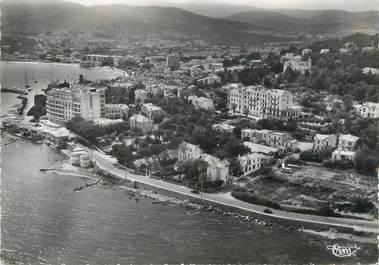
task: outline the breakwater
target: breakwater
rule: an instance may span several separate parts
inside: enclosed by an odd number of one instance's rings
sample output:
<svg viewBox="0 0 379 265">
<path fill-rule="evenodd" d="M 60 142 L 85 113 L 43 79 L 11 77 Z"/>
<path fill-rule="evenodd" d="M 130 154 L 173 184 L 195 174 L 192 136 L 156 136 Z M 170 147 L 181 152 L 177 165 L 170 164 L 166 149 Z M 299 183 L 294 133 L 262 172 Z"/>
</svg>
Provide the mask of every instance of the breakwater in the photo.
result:
<svg viewBox="0 0 379 265">
<path fill-rule="evenodd" d="M 316 222 L 282 218 L 274 215 L 262 212 L 263 213 L 256 212 L 242 207 L 238 207 L 224 203 L 208 199 L 204 199 L 197 195 L 191 195 L 167 189 L 136 180 L 127 180 L 123 179 L 123 184 L 135 189 L 145 190 L 149 190 L 164 196 L 173 197 L 178 199 L 179 204 L 187 206 L 195 205 L 199 205 L 203 206 L 203 210 L 213 212 L 217 214 L 223 215 L 239 219 L 243 221 L 250 222 L 266 226 L 279 228 L 287 230 L 310 229 L 318 231 L 324 231 L 333 228 L 340 232 L 344 233 L 364 235 L 369 233 L 357 231 L 352 227 L 343 226 L 336 224 Z M 100 175 L 111 179 L 122 180 L 117 176 L 101 169 L 97 168 L 95 172 Z"/>
</svg>

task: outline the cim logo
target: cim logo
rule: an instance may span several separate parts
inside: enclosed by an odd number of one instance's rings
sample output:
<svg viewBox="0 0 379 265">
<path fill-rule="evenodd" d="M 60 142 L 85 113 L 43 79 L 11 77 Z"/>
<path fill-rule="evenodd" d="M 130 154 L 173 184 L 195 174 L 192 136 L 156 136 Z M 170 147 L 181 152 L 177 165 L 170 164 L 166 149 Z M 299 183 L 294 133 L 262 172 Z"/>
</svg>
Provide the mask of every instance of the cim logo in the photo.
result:
<svg viewBox="0 0 379 265">
<path fill-rule="evenodd" d="M 355 245 L 353 246 L 340 246 L 339 244 L 336 244 L 332 245 L 327 246 L 327 249 L 333 250 L 332 251 L 333 255 L 337 257 L 347 257 L 356 256 L 356 253 L 360 248 Z"/>
</svg>

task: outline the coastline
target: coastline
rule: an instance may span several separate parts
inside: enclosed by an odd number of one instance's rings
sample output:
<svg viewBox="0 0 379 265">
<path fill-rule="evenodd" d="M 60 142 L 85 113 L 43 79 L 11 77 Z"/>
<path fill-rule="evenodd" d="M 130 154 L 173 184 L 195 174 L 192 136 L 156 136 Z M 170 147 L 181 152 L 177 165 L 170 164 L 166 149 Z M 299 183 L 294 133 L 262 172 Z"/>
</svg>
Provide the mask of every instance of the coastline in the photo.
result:
<svg viewBox="0 0 379 265">
<path fill-rule="evenodd" d="M 122 170 L 122 176 L 101 167 L 93 156 L 94 166 L 93 173 L 106 179 L 116 181 L 116 184 L 120 182 L 130 188 L 147 191 L 151 191 L 155 194 L 158 194 L 179 200 L 189 202 L 195 205 L 200 205 L 214 209 L 216 213 L 228 215 L 236 214 L 239 218 L 249 221 L 253 220 L 266 226 L 281 227 L 289 229 L 306 229 L 318 231 L 327 231 L 332 228 L 342 233 L 355 234 L 364 234 L 372 236 L 377 232 L 372 227 L 373 222 L 369 221 L 361 221 L 338 218 L 340 219 L 318 216 L 309 216 L 302 214 L 296 214 L 288 213 L 290 216 L 283 216 L 274 209 L 274 214 L 269 214 L 262 211 L 267 207 L 245 203 L 239 200 L 237 204 L 229 202 L 212 199 L 214 194 L 204 194 L 200 195 L 192 194 L 162 186 L 169 183 L 163 183 L 158 180 L 148 179 L 155 183 L 150 183 L 144 180 L 145 176 L 133 174 L 129 169 L 125 179 L 125 169 Z M 60 150 L 67 156 L 68 151 Z M 188 188 L 180 186 L 181 189 L 186 190 Z M 93 153 L 99 152 L 95 150 Z M 132 179 L 129 175 L 133 175 Z M 256 208 L 263 210 L 253 209 Z M 312 219 L 307 219 L 309 217 Z"/>
<path fill-rule="evenodd" d="M 187 215 L 192 215 L 201 214 L 201 212 L 206 212 L 233 219 L 239 222 L 250 223 L 282 230 L 287 231 L 297 231 L 314 235 L 324 238 L 333 239 L 338 239 L 351 240 L 362 243 L 375 243 L 376 237 L 373 237 L 373 234 L 368 232 L 360 232 L 349 229 L 339 229 L 328 226 L 310 225 L 305 225 L 293 223 L 283 222 L 275 218 L 271 219 L 261 215 L 254 215 L 245 211 L 239 211 L 232 207 L 228 207 L 218 204 L 214 204 L 204 201 L 180 196 L 176 193 L 165 190 L 161 190 L 126 179 L 120 178 L 95 166 L 93 169 L 86 170 L 70 165 L 67 158 L 69 151 L 65 150 L 58 150 L 63 155 L 59 166 L 50 169 L 51 173 L 70 177 L 81 178 L 86 186 L 88 180 L 100 179 L 101 181 L 94 185 L 105 185 L 110 186 L 115 189 L 128 192 L 129 199 L 138 200 L 142 198 L 151 200 L 152 204 L 165 204 L 177 205 L 181 207 L 186 211 Z M 34 144 L 38 144 L 34 141 L 24 137 L 19 137 L 20 140 L 28 141 Z M 18 136 L 6 131 L 9 136 L 16 137 Z"/>
</svg>

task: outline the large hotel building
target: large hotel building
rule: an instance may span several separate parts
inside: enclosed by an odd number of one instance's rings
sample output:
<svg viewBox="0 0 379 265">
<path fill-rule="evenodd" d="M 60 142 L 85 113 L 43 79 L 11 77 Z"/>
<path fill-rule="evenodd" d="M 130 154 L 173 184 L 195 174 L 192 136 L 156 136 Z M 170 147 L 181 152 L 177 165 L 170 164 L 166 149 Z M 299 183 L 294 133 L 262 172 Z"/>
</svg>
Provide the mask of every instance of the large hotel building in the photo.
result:
<svg viewBox="0 0 379 265">
<path fill-rule="evenodd" d="M 247 86 L 249 87 L 240 86 L 230 89 L 228 101 L 229 105 L 229 109 L 236 113 L 245 114 L 259 118 L 271 118 L 284 120 L 295 119 L 299 118 L 300 108 L 294 105 L 294 98 L 292 93 L 288 91 L 275 89 L 268 89 L 261 86 Z"/>
<path fill-rule="evenodd" d="M 54 88 L 47 92 L 47 99 L 46 104 L 47 116 L 50 121 L 57 124 L 63 124 L 75 117 L 81 117 L 85 120 L 90 121 L 95 121 L 102 118 L 121 118 L 128 108 L 121 104 L 105 104 L 105 88 L 96 88 L 84 86 L 77 84 L 73 84 L 69 87 L 59 88 Z"/>
<path fill-rule="evenodd" d="M 74 84 L 67 88 L 54 88 L 47 93 L 47 97 L 46 106 L 48 119 L 53 123 L 62 124 L 75 117 L 81 117 L 86 120 L 93 120 L 98 119 L 103 116 L 105 116 L 105 89 L 103 88 L 98 89 Z"/>
</svg>

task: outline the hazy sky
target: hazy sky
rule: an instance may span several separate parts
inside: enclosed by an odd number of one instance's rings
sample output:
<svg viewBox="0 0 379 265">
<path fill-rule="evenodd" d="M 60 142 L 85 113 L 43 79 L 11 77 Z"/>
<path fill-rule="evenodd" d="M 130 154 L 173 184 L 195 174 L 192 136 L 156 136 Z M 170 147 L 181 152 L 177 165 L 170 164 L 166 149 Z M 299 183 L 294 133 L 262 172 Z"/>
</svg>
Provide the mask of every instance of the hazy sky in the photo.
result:
<svg viewBox="0 0 379 265">
<path fill-rule="evenodd" d="M 313 9 L 339 9 L 355 11 L 366 10 L 379 10 L 379 0 L 216 0 L 198 0 L 196 1 L 203 2 L 211 1 L 216 2 L 220 2 L 234 4 L 246 4 L 258 7 L 269 8 L 290 8 Z M 130 5 L 170 5 L 170 3 L 182 3 L 189 2 L 189 0 L 67 0 L 74 2 L 86 5 L 94 5 L 112 3 L 122 3 Z"/>
</svg>

